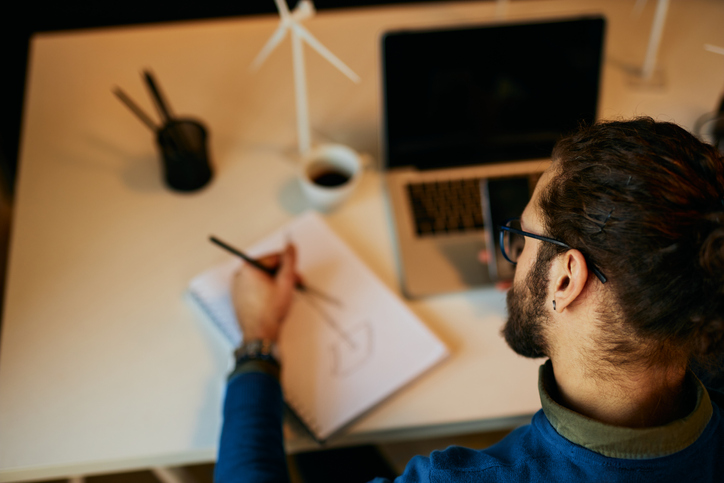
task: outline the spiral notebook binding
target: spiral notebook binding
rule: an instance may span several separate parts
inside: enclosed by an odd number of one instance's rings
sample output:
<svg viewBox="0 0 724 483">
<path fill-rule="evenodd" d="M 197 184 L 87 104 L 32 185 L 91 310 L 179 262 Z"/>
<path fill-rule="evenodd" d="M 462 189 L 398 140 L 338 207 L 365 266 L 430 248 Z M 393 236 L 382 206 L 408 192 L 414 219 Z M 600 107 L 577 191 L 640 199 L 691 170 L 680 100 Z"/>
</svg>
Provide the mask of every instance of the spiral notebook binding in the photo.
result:
<svg viewBox="0 0 724 483">
<path fill-rule="evenodd" d="M 190 298 L 194 300 L 194 301 L 202 311 L 204 311 L 215 327 L 222 333 L 223 337 L 229 341 L 233 345 L 237 344 L 235 342 L 238 337 L 238 334 L 236 334 L 220 321 L 222 321 L 223 317 L 213 309 L 212 305 L 207 303 L 202 296 L 194 291 L 190 290 L 186 292 Z"/>
<path fill-rule="evenodd" d="M 287 407 L 289 417 L 293 420 L 313 439 L 320 444 L 324 444 L 325 441 L 318 436 L 321 430 L 321 429 L 315 417 L 294 401 L 285 398 L 285 403 Z"/>
</svg>

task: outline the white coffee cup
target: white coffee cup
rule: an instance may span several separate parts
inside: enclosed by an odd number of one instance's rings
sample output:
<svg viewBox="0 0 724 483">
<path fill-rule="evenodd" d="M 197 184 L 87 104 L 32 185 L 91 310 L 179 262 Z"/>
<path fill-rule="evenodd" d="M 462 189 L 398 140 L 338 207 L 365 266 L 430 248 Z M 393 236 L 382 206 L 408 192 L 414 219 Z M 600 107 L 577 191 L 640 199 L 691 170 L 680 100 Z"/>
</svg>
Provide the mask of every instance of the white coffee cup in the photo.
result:
<svg viewBox="0 0 724 483">
<path fill-rule="evenodd" d="M 327 211 L 332 209 L 348 198 L 358 183 L 362 173 L 362 167 L 359 155 L 349 147 L 337 144 L 324 144 L 313 149 L 302 158 L 299 175 L 299 179 L 302 190 L 312 205 L 318 210 Z"/>
</svg>

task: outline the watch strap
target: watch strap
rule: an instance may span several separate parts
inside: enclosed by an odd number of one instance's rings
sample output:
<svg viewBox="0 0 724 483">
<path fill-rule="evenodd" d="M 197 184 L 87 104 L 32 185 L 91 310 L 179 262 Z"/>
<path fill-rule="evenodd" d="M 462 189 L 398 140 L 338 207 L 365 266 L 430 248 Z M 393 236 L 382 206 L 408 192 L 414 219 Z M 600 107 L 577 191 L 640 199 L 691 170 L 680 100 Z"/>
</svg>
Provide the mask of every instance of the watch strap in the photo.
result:
<svg viewBox="0 0 724 483">
<path fill-rule="evenodd" d="M 256 339 L 254 340 L 246 341 L 234 352 L 237 367 L 242 362 L 253 360 L 263 360 L 274 364 L 279 365 L 278 361 L 275 356 L 276 346 L 274 341 L 267 339 Z"/>
</svg>

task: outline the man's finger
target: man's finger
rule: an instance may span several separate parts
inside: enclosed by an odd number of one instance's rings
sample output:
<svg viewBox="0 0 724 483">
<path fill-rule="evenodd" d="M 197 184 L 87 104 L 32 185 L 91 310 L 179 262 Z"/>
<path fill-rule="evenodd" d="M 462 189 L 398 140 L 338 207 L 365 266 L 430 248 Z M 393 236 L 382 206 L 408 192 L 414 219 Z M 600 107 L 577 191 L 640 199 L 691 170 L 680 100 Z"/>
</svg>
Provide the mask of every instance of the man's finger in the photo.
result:
<svg viewBox="0 0 724 483">
<path fill-rule="evenodd" d="M 267 255 L 257 259 L 257 262 L 264 266 L 268 268 L 278 268 L 281 264 L 282 258 L 280 254 L 277 253 L 273 254 Z"/>
</svg>

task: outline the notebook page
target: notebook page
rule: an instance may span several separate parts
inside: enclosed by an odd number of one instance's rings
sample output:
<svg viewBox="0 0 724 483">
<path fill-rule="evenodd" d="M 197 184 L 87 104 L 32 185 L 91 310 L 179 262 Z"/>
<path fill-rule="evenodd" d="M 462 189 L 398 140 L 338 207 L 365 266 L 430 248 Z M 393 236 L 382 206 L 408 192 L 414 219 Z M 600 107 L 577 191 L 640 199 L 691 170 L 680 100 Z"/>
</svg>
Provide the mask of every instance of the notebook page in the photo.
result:
<svg viewBox="0 0 724 483">
<path fill-rule="evenodd" d="M 238 260 L 233 259 L 225 263 L 208 270 L 197 276 L 190 282 L 187 295 L 196 306 L 202 312 L 202 316 L 210 320 L 221 334 L 223 338 L 232 350 L 240 345 L 243 338 L 235 316 L 230 289 L 233 275 L 242 263 Z"/>
<path fill-rule="evenodd" d="M 306 284 L 327 294 L 339 301 L 339 305 L 303 292 L 297 292 L 280 336 L 279 351 L 282 367 L 281 380 L 287 402 L 321 441 L 326 439 L 446 357 L 447 349 L 405 305 L 396 295 L 384 286 L 381 282 L 328 226 L 317 212 L 307 212 L 252 247 L 248 253 L 255 257 L 282 249 L 288 239 L 296 244 L 298 256 L 298 270 Z M 218 268 L 216 274 L 227 273 Z"/>
</svg>

